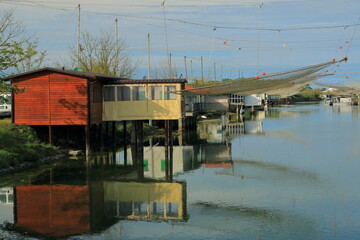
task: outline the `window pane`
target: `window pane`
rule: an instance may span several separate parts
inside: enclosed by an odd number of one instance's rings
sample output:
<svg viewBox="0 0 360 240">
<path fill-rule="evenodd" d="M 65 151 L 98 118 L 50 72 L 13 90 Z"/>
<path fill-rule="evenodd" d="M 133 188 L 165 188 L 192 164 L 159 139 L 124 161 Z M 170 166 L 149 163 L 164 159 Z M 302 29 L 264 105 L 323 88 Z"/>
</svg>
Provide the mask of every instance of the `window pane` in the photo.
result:
<svg viewBox="0 0 360 240">
<path fill-rule="evenodd" d="M 147 99 L 145 97 L 145 87 L 141 86 L 137 86 L 133 87 L 133 100 L 143 100 Z"/>
<path fill-rule="evenodd" d="M 111 87 L 104 87 L 104 101 L 115 101 L 115 89 L 112 85 Z"/>
<path fill-rule="evenodd" d="M 167 217 L 178 217 L 178 204 L 176 203 L 166 203 Z"/>
<path fill-rule="evenodd" d="M 130 101 L 130 87 L 126 86 L 120 86 L 122 87 L 117 87 L 117 101 Z"/>
<path fill-rule="evenodd" d="M 165 86 L 165 100 L 176 100 L 176 93 L 175 95 L 176 87 L 174 86 Z"/>
<path fill-rule="evenodd" d="M 150 99 L 153 100 L 162 100 L 162 87 L 160 86 L 150 86 Z"/>
</svg>

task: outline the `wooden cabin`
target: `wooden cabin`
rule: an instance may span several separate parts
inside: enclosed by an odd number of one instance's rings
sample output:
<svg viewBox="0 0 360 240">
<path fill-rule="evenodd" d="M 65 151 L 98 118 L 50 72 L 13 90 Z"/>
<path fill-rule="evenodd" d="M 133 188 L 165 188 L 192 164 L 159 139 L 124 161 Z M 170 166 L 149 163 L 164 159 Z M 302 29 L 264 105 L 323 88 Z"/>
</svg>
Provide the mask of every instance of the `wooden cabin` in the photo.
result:
<svg viewBox="0 0 360 240">
<path fill-rule="evenodd" d="M 16 75 L 11 77 L 11 83 L 24 91 L 17 94 L 13 94 L 13 123 L 17 124 L 38 125 L 90 125 L 102 122 L 102 80 L 110 78 L 107 76 L 75 71 L 55 69 L 51 68 L 44 68 L 38 70 Z"/>
<path fill-rule="evenodd" d="M 51 68 L 44 68 L 37 70 L 15 75 L 7 78 L 13 84 L 24 91 L 13 95 L 12 121 L 16 124 L 26 124 L 32 126 L 48 126 L 49 141 L 52 142 L 53 131 L 63 132 L 64 128 L 60 130 L 60 126 L 66 126 L 66 132 L 75 132 L 68 126 L 84 126 L 85 140 L 89 134 L 89 127 L 94 124 L 98 124 L 104 121 L 149 120 L 177 120 L 181 122 L 184 106 L 181 95 L 174 93 L 185 88 L 186 79 L 144 79 L 138 80 L 122 78 L 100 74 Z"/>
</svg>

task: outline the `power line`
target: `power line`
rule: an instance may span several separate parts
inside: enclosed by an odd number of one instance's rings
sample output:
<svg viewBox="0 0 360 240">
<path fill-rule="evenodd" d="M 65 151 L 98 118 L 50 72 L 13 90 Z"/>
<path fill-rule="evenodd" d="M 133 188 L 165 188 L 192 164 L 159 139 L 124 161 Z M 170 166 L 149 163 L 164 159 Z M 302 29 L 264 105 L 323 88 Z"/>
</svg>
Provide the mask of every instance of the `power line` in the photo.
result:
<svg viewBox="0 0 360 240">
<path fill-rule="evenodd" d="M 360 23 L 352 24 L 335 25 L 309 26 L 304 26 L 284 28 L 268 28 L 246 27 L 238 27 L 222 25 L 214 25 L 191 21 L 178 19 L 168 18 L 167 21 L 177 22 L 184 24 L 197 26 L 211 28 L 211 29 L 218 28 L 216 29 L 238 30 L 261 31 L 268 31 L 275 32 L 290 31 L 313 30 L 329 29 L 333 29 L 355 27 L 360 25 Z M 97 12 L 95 11 L 88 11 L 84 10 L 83 13 L 96 14 L 111 16 L 127 18 L 149 19 L 158 20 L 163 20 L 163 18 L 155 17 L 137 16 L 117 14 Z M 71 9 L 47 6 L 42 4 L 37 4 L 32 2 L 32 4 L 26 4 L 15 2 L 4 1 L 4 3 L 13 5 L 28 6 L 61 10 L 66 11 L 71 11 Z"/>
</svg>

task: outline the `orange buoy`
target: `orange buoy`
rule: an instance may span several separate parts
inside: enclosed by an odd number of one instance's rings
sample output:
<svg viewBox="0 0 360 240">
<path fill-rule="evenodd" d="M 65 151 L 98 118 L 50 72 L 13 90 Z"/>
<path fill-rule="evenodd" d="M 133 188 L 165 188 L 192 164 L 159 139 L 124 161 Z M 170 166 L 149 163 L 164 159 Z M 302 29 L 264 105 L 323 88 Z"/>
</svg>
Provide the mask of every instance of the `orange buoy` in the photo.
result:
<svg viewBox="0 0 360 240">
<path fill-rule="evenodd" d="M 262 75 L 266 75 L 266 73 L 264 72 L 262 72 Z"/>
<path fill-rule="evenodd" d="M 259 76 L 257 75 L 256 74 L 255 79 L 259 79 Z"/>
<path fill-rule="evenodd" d="M 334 58 L 331 60 L 334 62 L 337 60 Z"/>
</svg>

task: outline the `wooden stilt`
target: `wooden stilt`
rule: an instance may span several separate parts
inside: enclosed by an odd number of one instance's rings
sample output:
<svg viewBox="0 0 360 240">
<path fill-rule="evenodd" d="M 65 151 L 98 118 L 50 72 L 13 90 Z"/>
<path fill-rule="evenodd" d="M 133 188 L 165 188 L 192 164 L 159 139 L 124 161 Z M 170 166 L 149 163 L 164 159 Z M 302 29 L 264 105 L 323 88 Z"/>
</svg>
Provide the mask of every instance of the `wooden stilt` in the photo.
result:
<svg viewBox="0 0 360 240">
<path fill-rule="evenodd" d="M 89 125 L 85 125 L 84 127 L 85 135 L 85 145 L 86 157 L 86 161 L 88 165 L 90 162 L 90 146 L 91 148 L 90 143 L 90 127 Z"/>
<path fill-rule="evenodd" d="M 168 120 L 164 120 L 165 134 L 165 179 L 168 180 L 169 180 L 169 152 L 168 154 L 169 146 L 169 138 L 168 134 L 169 122 Z"/>
<path fill-rule="evenodd" d="M 170 119 L 169 124 L 169 148 L 170 146 L 169 153 L 170 153 L 169 160 L 169 180 L 173 181 L 173 141 L 172 126 L 172 122 Z"/>
<path fill-rule="evenodd" d="M 123 140 L 124 157 L 124 166 L 127 166 L 127 138 L 126 121 L 123 121 L 123 137 L 122 142 Z"/>
<path fill-rule="evenodd" d="M 48 131 L 49 143 L 52 144 L 53 144 L 53 126 L 52 125 L 48 125 Z"/>
<path fill-rule="evenodd" d="M 137 140 L 136 135 L 137 129 L 137 125 L 135 120 L 133 120 L 132 123 L 131 141 L 131 151 L 133 163 L 134 166 L 137 166 L 137 145 L 138 147 L 136 140 Z"/>
<path fill-rule="evenodd" d="M 100 143 L 100 147 L 102 150 L 104 145 L 103 132 L 103 125 L 101 122 L 99 125 L 99 133 Z"/>
<path fill-rule="evenodd" d="M 137 122 L 138 133 L 137 136 L 137 153 L 139 168 L 138 167 L 139 173 L 139 175 L 138 176 L 141 181 L 144 177 L 144 159 L 143 140 L 143 121 L 139 120 Z"/>
<path fill-rule="evenodd" d="M 111 129 L 112 133 L 112 145 L 115 146 L 116 138 L 116 123 L 114 120 L 112 123 L 112 131 Z"/>
<path fill-rule="evenodd" d="M 104 142 L 107 147 L 108 145 L 108 141 L 109 143 L 108 139 L 109 141 L 109 122 L 105 122 L 105 138 Z"/>
</svg>

